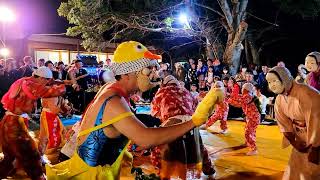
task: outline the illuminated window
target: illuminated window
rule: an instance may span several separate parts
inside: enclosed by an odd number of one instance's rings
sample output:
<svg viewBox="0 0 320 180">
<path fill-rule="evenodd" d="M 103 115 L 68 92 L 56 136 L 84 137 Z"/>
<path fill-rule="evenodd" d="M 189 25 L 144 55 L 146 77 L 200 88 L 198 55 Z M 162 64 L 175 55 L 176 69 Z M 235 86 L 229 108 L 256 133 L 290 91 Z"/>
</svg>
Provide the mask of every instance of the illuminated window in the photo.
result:
<svg viewBox="0 0 320 180">
<path fill-rule="evenodd" d="M 69 64 L 69 53 L 67 52 L 62 52 L 64 51 L 60 52 L 61 57 L 60 60 L 65 64 Z"/>
</svg>

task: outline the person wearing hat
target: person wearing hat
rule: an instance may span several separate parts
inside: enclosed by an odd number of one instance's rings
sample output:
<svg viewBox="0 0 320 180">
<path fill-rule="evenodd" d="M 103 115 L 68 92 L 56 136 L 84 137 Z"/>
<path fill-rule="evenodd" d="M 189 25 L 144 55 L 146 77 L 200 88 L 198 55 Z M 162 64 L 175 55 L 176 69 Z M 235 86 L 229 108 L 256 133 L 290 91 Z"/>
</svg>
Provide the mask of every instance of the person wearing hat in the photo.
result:
<svg viewBox="0 0 320 180">
<path fill-rule="evenodd" d="M 320 52 L 310 52 L 305 59 L 305 65 L 306 69 L 310 72 L 307 76 L 306 79 L 306 83 L 311 86 L 318 90 L 320 90 Z"/>
<path fill-rule="evenodd" d="M 40 67 L 33 72 L 33 76 L 19 79 L 12 84 L 8 92 L 3 97 L 1 101 L 6 112 L 0 124 L 0 143 L 2 147 L 4 155 L 4 159 L 0 163 L 0 178 L 6 178 L 8 174 L 14 168 L 13 161 L 16 159 L 19 165 L 21 165 L 31 179 L 45 179 L 43 175 L 40 155 L 36 143 L 29 134 L 28 130 L 25 123 L 27 115 L 33 111 L 35 102 L 40 98 L 45 97 L 53 97 L 62 95 L 65 91 L 65 87 L 63 84 L 59 85 L 48 85 L 49 81 L 52 77 L 52 73 L 50 69 L 46 67 Z"/>
<path fill-rule="evenodd" d="M 320 96 L 319 91 L 305 84 L 301 84 L 294 81 L 294 79 L 288 69 L 284 67 L 273 67 L 268 73 L 266 77 L 268 84 L 270 90 L 276 94 L 278 94 L 275 101 L 275 115 L 280 131 L 284 135 L 283 142 L 283 149 L 291 145 L 293 146 L 292 152 L 289 161 L 288 166 L 283 176 L 283 180 L 311 180 L 320 179 L 320 167 L 319 163 L 320 147 Z"/>
<path fill-rule="evenodd" d="M 121 163 L 124 154 L 128 155 L 126 148 L 131 140 L 140 147 L 145 148 L 168 143 L 173 141 L 192 129 L 203 124 L 207 119 L 210 110 L 217 100 L 217 94 L 214 92 L 210 92 L 199 105 L 189 121 L 174 126 L 158 128 L 149 128 L 143 125 L 135 116 L 131 111 L 128 104 L 130 95 L 138 91 L 145 91 L 153 87 L 148 76 L 150 72 L 149 67 L 157 64 L 157 60 L 161 57 L 152 53 L 144 46 L 140 42 L 128 41 L 120 44 L 114 52 L 114 58 L 112 64 L 109 68 L 113 71 L 116 81 L 105 86 L 98 94 L 87 108 L 82 120 L 77 144 L 76 153 L 68 160 L 53 166 L 47 165 L 46 170 L 48 179 L 65 179 L 69 178 L 86 179 L 120 179 L 120 173 Z"/>
<path fill-rule="evenodd" d="M 245 115 L 245 123 L 246 121 L 245 130 L 245 138 L 246 144 L 249 148 L 249 153 L 248 151 L 247 155 L 255 155 L 258 153 L 256 143 L 256 130 L 260 122 L 260 116 L 259 107 L 256 103 L 257 97 L 254 96 L 254 91 L 255 89 L 253 84 L 249 83 L 245 83 L 242 88 L 242 93 L 235 97 L 236 96 L 231 96 L 228 100 L 229 104 L 236 106 L 241 106 L 243 111 Z"/>
</svg>

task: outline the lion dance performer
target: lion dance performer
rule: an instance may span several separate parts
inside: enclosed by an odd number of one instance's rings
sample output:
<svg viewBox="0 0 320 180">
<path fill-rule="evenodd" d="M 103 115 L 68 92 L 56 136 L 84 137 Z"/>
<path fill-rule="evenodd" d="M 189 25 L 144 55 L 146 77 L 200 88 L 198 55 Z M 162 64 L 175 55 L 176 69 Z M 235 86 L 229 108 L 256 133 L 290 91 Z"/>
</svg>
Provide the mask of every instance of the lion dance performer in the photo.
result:
<svg viewBox="0 0 320 180">
<path fill-rule="evenodd" d="M 182 137 L 168 144 L 161 147 L 157 147 L 155 151 L 152 152 L 152 159 L 153 163 L 160 171 L 160 175 L 161 179 L 167 179 L 174 178 L 187 179 L 186 174 L 190 174 L 194 177 L 187 177 L 189 178 L 200 178 L 201 170 L 207 175 L 213 175 L 215 172 L 213 168 L 207 152 L 201 140 L 199 128 L 195 128 L 188 132 Z M 191 117 L 195 110 L 198 103 L 198 100 L 194 98 L 188 90 L 183 87 L 175 77 L 170 75 L 164 78 L 162 85 L 156 94 L 151 104 L 151 114 L 161 120 L 162 124 L 161 126 L 169 126 L 191 120 Z"/>
<path fill-rule="evenodd" d="M 3 97 L 1 102 L 6 110 L 6 113 L 0 125 L 0 141 L 2 145 L 4 155 L 4 159 L 0 163 L 0 178 L 6 178 L 8 174 L 14 168 L 13 161 L 17 160 L 18 164 L 22 166 L 31 179 L 45 179 L 42 171 L 41 158 L 36 143 L 29 134 L 25 122 L 24 115 L 33 111 L 35 102 L 40 98 L 44 97 L 48 98 L 62 95 L 65 91 L 65 85 L 52 85 L 48 86 L 49 79 L 52 79 L 52 73 L 50 69 L 46 67 L 39 67 L 34 73 L 32 77 L 24 77 L 14 82 L 7 93 Z"/>
<path fill-rule="evenodd" d="M 52 165 L 58 163 L 58 158 L 59 152 L 62 147 L 65 143 L 64 135 L 65 133 L 65 129 L 59 117 L 60 111 L 65 110 L 70 111 L 71 109 L 62 97 L 54 97 L 50 98 L 41 98 L 42 106 L 42 111 L 40 117 L 40 121 L 39 150 L 41 154 L 45 154 L 48 158 Z"/>
</svg>

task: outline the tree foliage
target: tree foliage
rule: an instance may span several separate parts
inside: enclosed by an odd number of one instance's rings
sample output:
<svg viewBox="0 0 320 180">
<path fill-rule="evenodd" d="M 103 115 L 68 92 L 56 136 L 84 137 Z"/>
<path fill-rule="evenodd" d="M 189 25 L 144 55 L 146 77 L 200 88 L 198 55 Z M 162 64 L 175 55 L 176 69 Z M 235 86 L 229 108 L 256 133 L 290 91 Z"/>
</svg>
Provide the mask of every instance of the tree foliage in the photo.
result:
<svg viewBox="0 0 320 180">
<path fill-rule="evenodd" d="M 151 33 L 167 33 L 169 37 L 197 37 L 201 31 L 197 27 L 189 30 L 187 30 L 177 23 L 177 14 L 179 10 L 184 8 L 184 3 L 180 0 L 169 0 L 165 1 L 147 0 L 69 0 L 60 4 L 58 11 L 59 15 L 67 18 L 72 27 L 69 27 L 67 31 L 67 35 L 74 36 L 81 36 L 84 40 L 82 44 L 87 49 L 92 50 L 96 49 L 100 50 L 105 48 L 109 42 L 115 42 L 120 39 L 123 40 L 131 39 L 133 35 L 137 37 Z"/>
</svg>

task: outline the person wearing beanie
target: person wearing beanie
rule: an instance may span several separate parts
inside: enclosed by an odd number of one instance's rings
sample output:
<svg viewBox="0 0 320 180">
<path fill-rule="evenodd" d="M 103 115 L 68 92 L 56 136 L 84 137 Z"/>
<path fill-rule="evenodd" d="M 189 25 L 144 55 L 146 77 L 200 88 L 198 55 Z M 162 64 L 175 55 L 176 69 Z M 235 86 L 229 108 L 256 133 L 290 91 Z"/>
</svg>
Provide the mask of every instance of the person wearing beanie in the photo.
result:
<svg viewBox="0 0 320 180">
<path fill-rule="evenodd" d="M 13 161 L 16 160 L 22 167 L 31 179 L 45 179 L 42 169 L 41 158 L 36 143 L 29 134 L 26 124 L 28 120 L 27 115 L 31 113 L 34 109 L 34 103 L 40 98 L 46 97 L 46 98 L 59 96 L 65 93 L 65 84 L 57 85 L 49 85 L 49 80 L 52 79 L 52 73 L 50 69 L 43 66 L 36 69 L 31 77 L 26 77 L 19 79 L 12 84 L 8 92 L 3 97 L 1 101 L 6 112 L 0 124 L 0 141 L 2 145 L 2 149 L 4 154 L 4 158 L 0 163 L 0 179 L 6 178 L 8 174 L 14 169 Z"/>
<path fill-rule="evenodd" d="M 194 177 L 187 177 L 196 179 L 200 178 L 202 168 L 197 165 L 202 163 L 204 175 L 213 175 L 215 171 L 212 166 L 211 162 L 208 158 L 208 153 L 199 137 L 200 138 L 199 128 L 194 128 L 182 137 L 164 146 L 156 147 L 152 154 L 152 161 L 155 167 L 159 169 L 160 179 L 168 179 L 175 178 L 186 179 L 187 173 L 192 172 L 196 173 Z M 163 127 L 181 123 L 186 121 L 190 121 L 191 117 L 195 110 L 198 102 L 187 89 L 180 85 L 179 81 L 174 76 L 170 75 L 163 79 L 163 82 L 151 104 L 151 115 L 160 119 Z M 200 155 L 202 155 L 203 159 Z M 175 167 L 177 168 L 170 168 Z"/>
<path fill-rule="evenodd" d="M 229 109 L 229 105 L 226 98 L 224 98 L 224 100 L 216 105 L 214 114 L 212 115 L 206 123 L 206 126 L 207 128 L 213 125 L 216 121 L 220 120 L 220 127 L 222 131 L 220 132 L 223 134 L 227 133 L 228 128 L 227 125 L 227 120 Z M 226 90 L 224 86 L 224 83 L 220 81 L 216 81 L 211 87 L 224 92 L 225 96 L 226 97 Z"/>
<path fill-rule="evenodd" d="M 276 94 L 278 94 L 275 101 L 275 115 L 280 131 L 284 135 L 283 142 L 283 149 L 291 145 L 293 146 L 292 152 L 289 161 L 288 166 L 283 176 L 283 180 L 311 180 L 320 179 L 320 167 L 319 163 L 320 147 L 320 96 L 319 91 L 305 84 L 296 83 L 289 70 L 284 67 L 273 67 L 268 73 L 266 77 L 268 84 L 270 90 Z"/>
<path fill-rule="evenodd" d="M 305 65 L 306 69 L 310 72 L 307 76 L 306 79 L 306 83 L 311 86 L 318 90 L 320 90 L 320 52 L 312 52 L 308 54 L 305 60 Z"/>
<path fill-rule="evenodd" d="M 113 61 L 109 68 L 114 74 L 116 81 L 109 84 L 99 91 L 97 95 L 87 108 L 82 118 L 80 130 L 78 136 L 76 152 L 71 159 L 52 166 L 46 164 L 47 179 L 67 179 L 71 178 L 80 179 L 106 179 L 111 180 L 120 178 L 121 162 L 125 154 L 128 158 L 131 155 L 126 151 L 131 139 L 137 145 L 142 148 L 147 148 L 171 142 L 182 136 L 187 132 L 196 127 L 201 125 L 207 120 L 210 110 L 215 104 L 217 100 L 217 95 L 212 91 L 209 96 L 205 97 L 203 102 L 199 104 L 189 121 L 176 125 L 168 127 L 156 128 L 149 128 L 143 125 L 130 110 L 129 103 L 129 96 L 139 91 L 143 92 L 155 86 L 150 81 L 149 77 L 150 71 L 149 67 L 157 65 L 157 61 L 161 56 L 151 53 L 145 46 L 138 42 L 134 41 L 128 41 L 122 43 L 115 49 Z"/>
<path fill-rule="evenodd" d="M 238 95 L 238 97 L 231 96 L 228 100 L 229 104 L 236 106 L 241 106 L 243 111 L 245 115 L 245 136 L 246 144 L 249 148 L 249 153 L 248 151 L 247 155 L 255 155 L 258 153 L 256 143 L 256 130 L 260 122 L 260 116 L 259 107 L 256 105 L 255 100 L 254 91 L 255 89 L 253 84 L 249 83 L 245 83 L 242 88 L 242 94 Z"/>
</svg>

